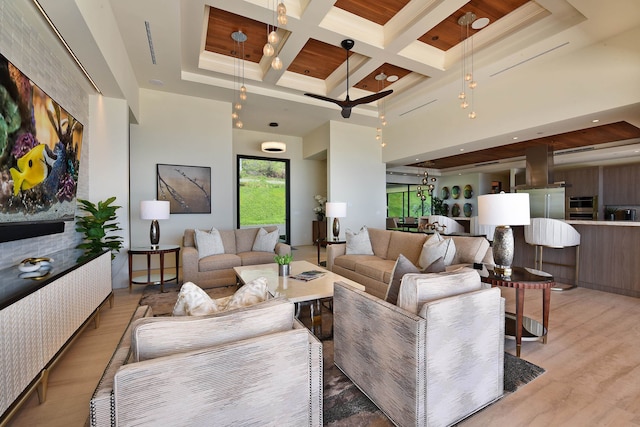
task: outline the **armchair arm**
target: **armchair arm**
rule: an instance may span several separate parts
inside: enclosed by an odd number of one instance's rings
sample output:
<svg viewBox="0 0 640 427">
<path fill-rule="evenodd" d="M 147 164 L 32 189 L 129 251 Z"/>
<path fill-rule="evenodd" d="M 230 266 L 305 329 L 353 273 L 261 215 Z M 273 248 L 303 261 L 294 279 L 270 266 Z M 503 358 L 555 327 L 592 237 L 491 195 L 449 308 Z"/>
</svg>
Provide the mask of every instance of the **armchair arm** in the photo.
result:
<svg viewBox="0 0 640 427">
<path fill-rule="evenodd" d="M 332 271 L 332 267 L 335 259 L 338 256 L 346 254 L 346 244 L 343 243 L 339 244 L 328 244 L 326 247 L 327 265 L 326 263 L 327 270 Z"/>
<path fill-rule="evenodd" d="M 276 255 L 283 255 L 290 254 L 291 252 L 291 246 L 285 243 L 279 242 L 278 242 L 275 247 L 274 251 Z"/>
</svg>

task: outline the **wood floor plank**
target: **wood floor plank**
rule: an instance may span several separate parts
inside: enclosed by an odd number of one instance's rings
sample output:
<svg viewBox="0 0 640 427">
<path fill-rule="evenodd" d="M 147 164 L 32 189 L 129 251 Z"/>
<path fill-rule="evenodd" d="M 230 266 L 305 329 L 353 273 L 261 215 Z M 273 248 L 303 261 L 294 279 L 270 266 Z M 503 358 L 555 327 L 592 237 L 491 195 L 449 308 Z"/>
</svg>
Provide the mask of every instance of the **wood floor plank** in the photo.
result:
<svg viewBox="0 0 640 427">
<path fill-rule="evenodd" d="M 522 357 L 544 368 L 546 373 L 463 422 L 460 426 L 640 426 L 640 299 L 581 288 L 577 288 L 569 291 L 552 292 L 548 342 L 522 342 Z M 88 401 L 141 296 L 143 287 L 134 287 L 131 294 L 125 289 L 115 290 L 115 307 L 103 307 L 100 328 L 94 329 L 92 324 L 83 332 L 51 373 L 47 402 L 39 405 L 35 393 L 9 425 L 17 427 L 37 426 L 56 427 L 83 426 L 88 416 Z M 542 315 L 542 291 L 526 291 L 525 300 L 525 315 L 540 320 Z M 316 262 L 316 248 L 312 246 L 300 246 L 294 253 L 295 259 Z M 507 311 L 514 311 L 515 294 L 512 289 L 501 289 L 507 304 Z M 505 350 L 515 355 L 515 341 L 505 339 Z"/>
</svg>

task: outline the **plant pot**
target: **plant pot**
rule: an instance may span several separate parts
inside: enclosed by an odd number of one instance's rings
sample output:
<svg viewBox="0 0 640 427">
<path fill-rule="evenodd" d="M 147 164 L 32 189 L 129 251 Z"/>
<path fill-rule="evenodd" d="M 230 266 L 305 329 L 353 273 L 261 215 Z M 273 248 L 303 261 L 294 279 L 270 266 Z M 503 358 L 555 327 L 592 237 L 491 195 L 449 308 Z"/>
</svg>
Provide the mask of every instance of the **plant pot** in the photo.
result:
<svg viewBox="0 0 640 427">
<path fill-rule="evenodd" d="M 281 276 L 288 276 L 290 273 L 290 264 L 279 264 L 278 267 L 278 275 Z"/>
<path fill-rule="evenodd" d="M 317 220 L 319 221 L 323 221 L 324 219 L 324 215 L 322 214 L 317 214 Z"/>
</svg>

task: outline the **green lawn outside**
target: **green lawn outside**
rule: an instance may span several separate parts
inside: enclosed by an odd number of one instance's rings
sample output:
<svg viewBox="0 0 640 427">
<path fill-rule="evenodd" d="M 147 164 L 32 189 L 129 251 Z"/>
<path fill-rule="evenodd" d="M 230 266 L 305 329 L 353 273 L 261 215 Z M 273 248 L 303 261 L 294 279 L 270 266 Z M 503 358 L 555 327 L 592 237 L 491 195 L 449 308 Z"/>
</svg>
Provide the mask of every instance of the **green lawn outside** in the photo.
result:
<svg viewBox="0 0 640 427">
<path fill-rule="evenodd" d="M 267 224 L 284 224 L 286 219 L 285 212 L 285 183 L 283 179 L 268 178 L 261 177 L 258 179 L 242 179 L 240 189 L 240 213 L 242 211 L 241 226 L 251 226 Z"/>
</svg>

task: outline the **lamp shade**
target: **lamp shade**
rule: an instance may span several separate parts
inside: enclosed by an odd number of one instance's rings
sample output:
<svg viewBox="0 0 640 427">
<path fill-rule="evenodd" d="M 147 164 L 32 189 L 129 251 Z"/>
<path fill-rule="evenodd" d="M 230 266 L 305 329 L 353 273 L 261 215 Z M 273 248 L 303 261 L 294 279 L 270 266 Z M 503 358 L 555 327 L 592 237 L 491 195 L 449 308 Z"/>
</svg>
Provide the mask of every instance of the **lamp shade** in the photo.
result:
<svg viewBox="0 0 640 427">
<path fill-rule="evenodd" d="M 525 193 L 506 193 L 502 192 L 498 194 L 490 194 L 478 196 L 478 220 L 480 225 L 493 225 L 497 226 L 504 225 L 526 225 L 530 224 L 529 194 Z"/>
<path fill-rule="evenodd" d="M 140 218 L 144 220 L 165 220 L 170 218 L 170 202 L 168 201 L 148 200 L 150 201 L 140 201 Z"/>
<path fill-rule="evenodd" d="M 342 218 L 346 217 L 347 208 L 347 204 L 343 202 L 327 202 L 325 206 L 326 210 L 326 216 L 333 218 Z"/>
</svg>

